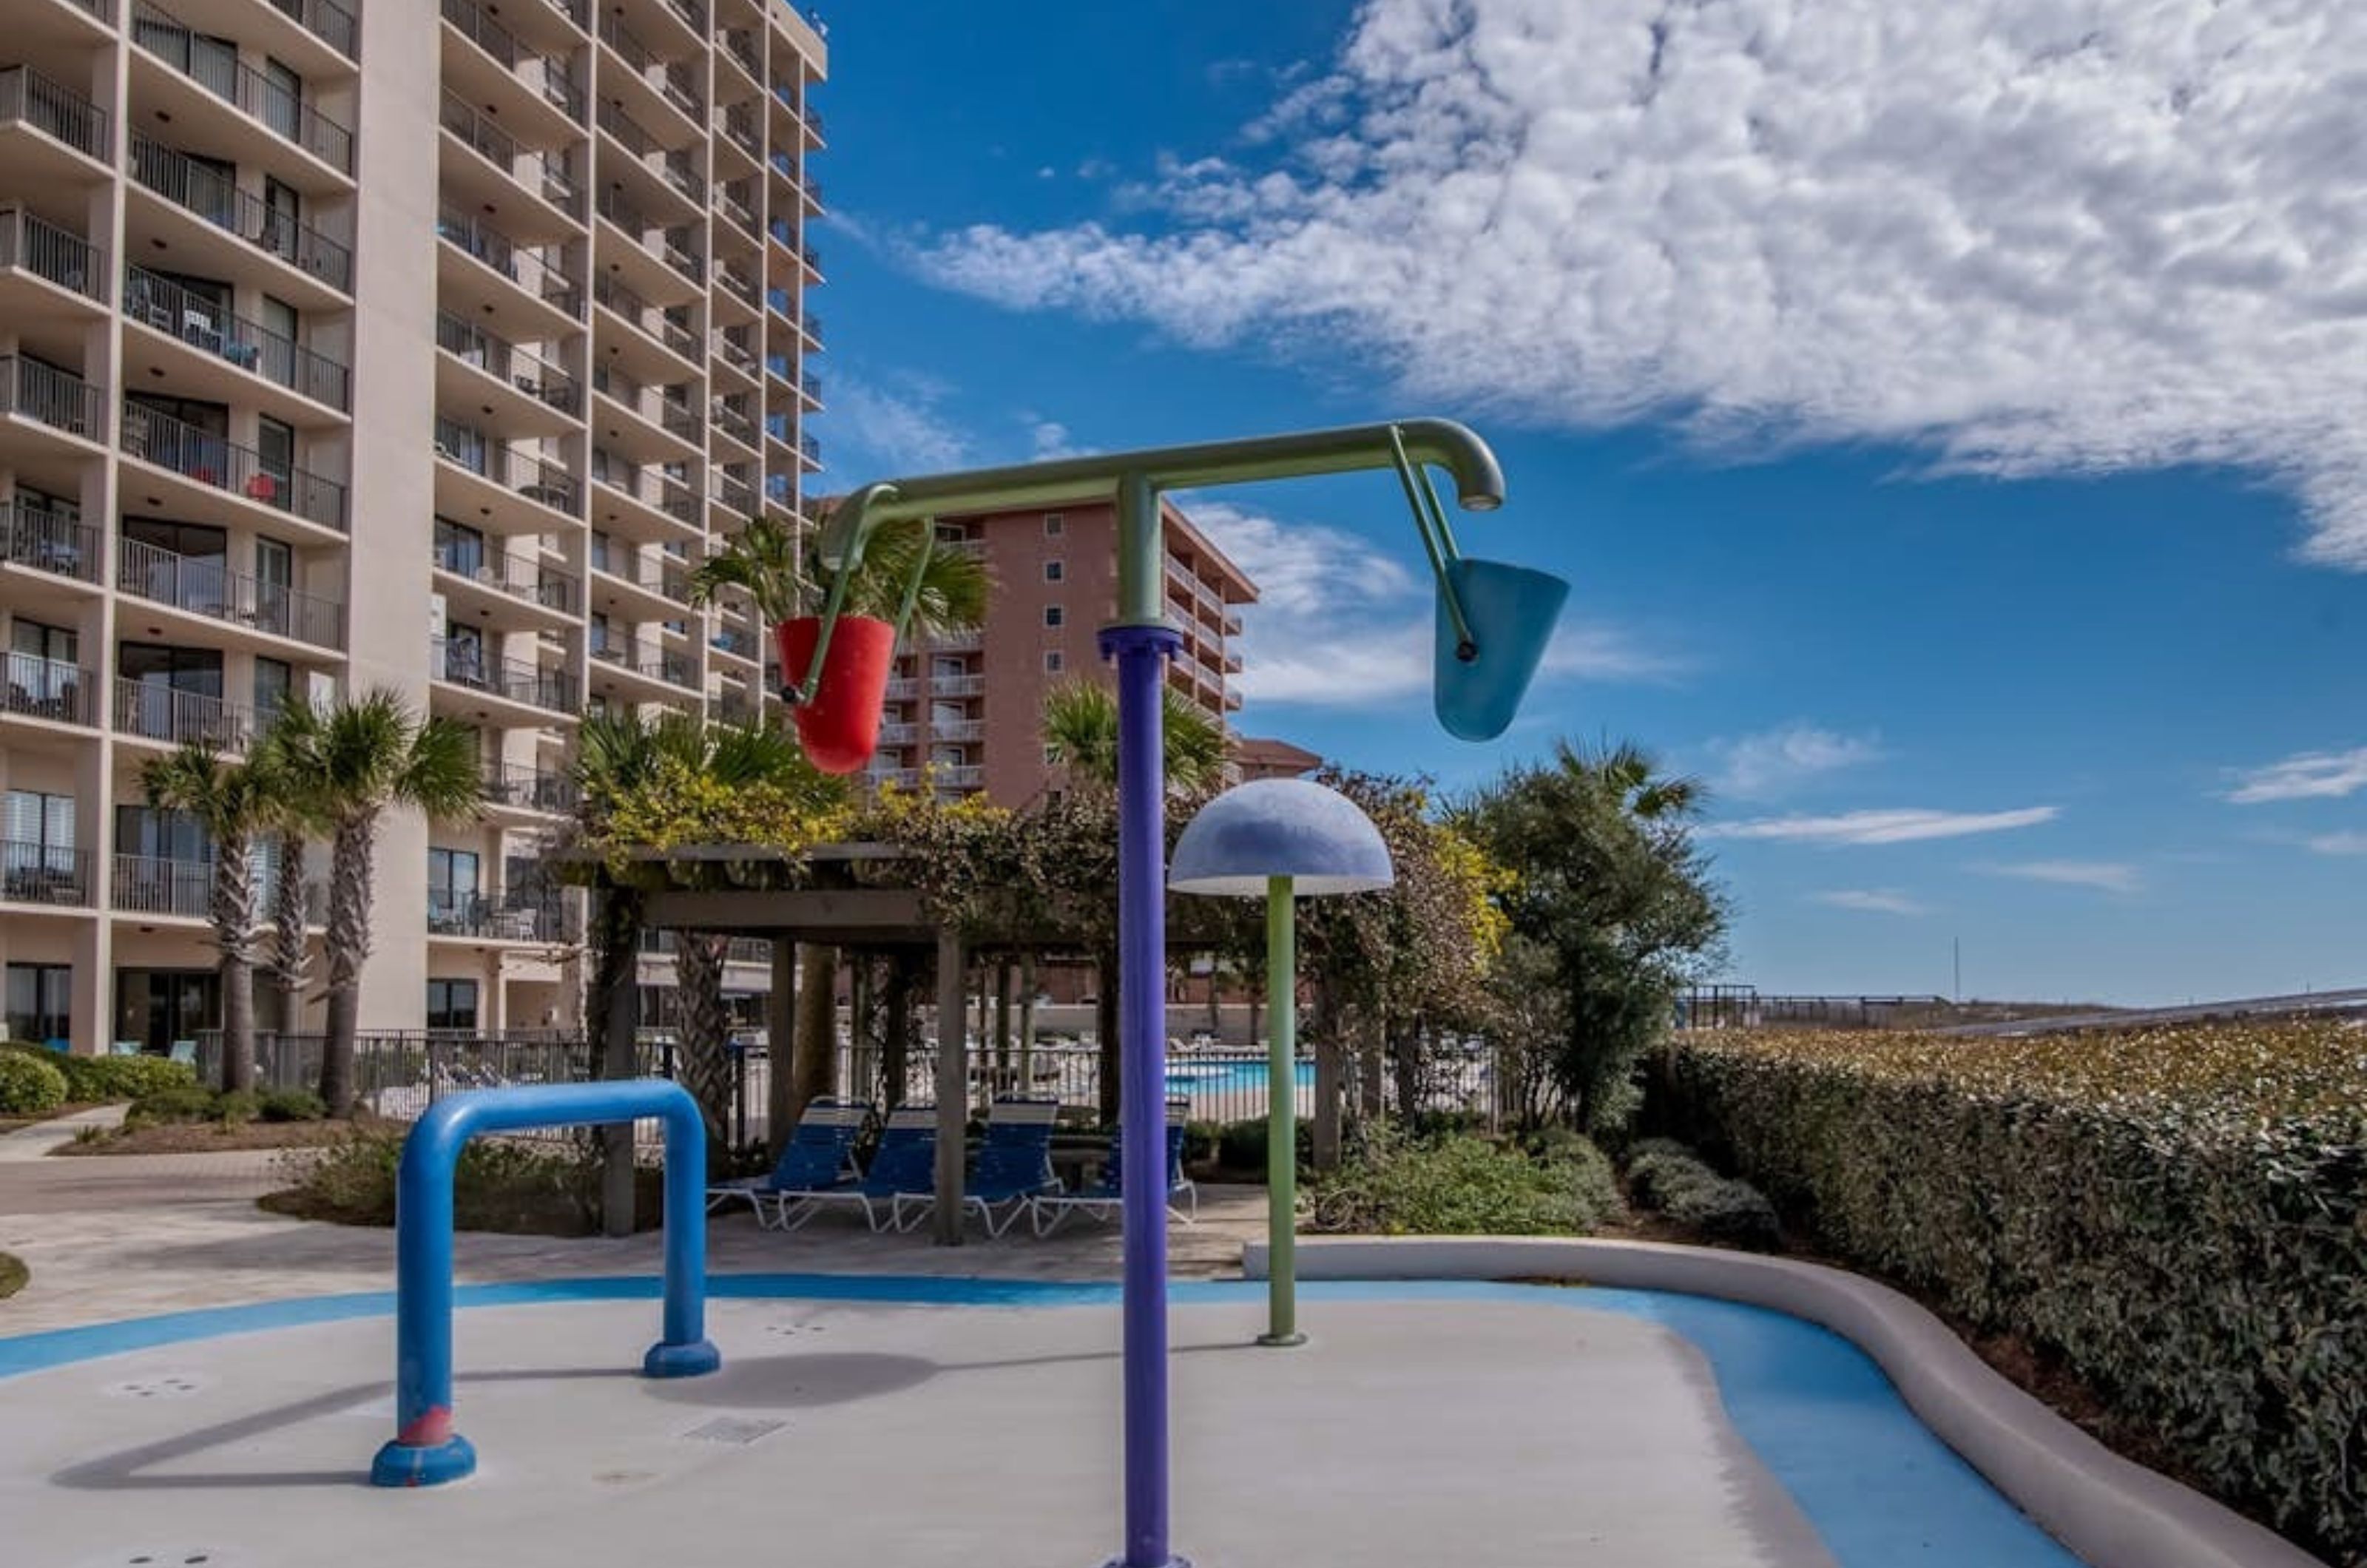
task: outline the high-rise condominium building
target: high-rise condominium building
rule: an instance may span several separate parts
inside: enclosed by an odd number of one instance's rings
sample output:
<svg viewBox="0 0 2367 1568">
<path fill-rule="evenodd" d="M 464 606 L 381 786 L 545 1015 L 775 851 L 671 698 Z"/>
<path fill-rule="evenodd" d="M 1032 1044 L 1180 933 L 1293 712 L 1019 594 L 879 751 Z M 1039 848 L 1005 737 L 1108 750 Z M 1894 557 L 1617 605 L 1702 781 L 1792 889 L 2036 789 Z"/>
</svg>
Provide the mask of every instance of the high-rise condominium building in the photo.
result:
<svg viewBox="0 0 2367 1568">
<path fill-rule="evenodd" d="M 1057 512 L 1035 510 L 939 520 L 940 538 L 951 548 L 981 556 L 994 585 L 984 626 L 975 633 L 922 643 L 897 660 L 873 775 L 912 785 L 924 777 L 946 793 L 984 793 L 1014 807 L 1061 784 L 1062 772 L 1047 755 L 1042 712 L 1047 695 L 1064 681 L 1113 682 L 1096 649 L 1096 636 L 1116 604 L 1116 529 L 1114 505 L 1101 503 Z M 1243 666 L 1230 642 L 1241 633 L 1240 606 L 1256 602 L 1256 586 L 1172 502 L 1166 502 L 1164 581 L 1167 617 L 1184 635 L 1184 647 L 1168 669 L 1169 687 L 1230 729 L 1230 716 L 1242 703 L 1230 680 Z"/>
<path fill-rule="evenodd" d="M 391 817 L 378 843 L 374 944 L 361 991 L 364 1029 L 514 1028 L 572 1017 L 571 931 L 537 852 L 570 805 L 562 768 L 583 715 L 608 706 L 754 711 L 764 701 L 759 630 L 742 615 L 689 610 L 682 578 L 714 540 L 762 508 L 793 515 L 814 453 L 803 422 L 820 405 L 803 361 L 821 345 L 803 298 L 820 274 L 807 234 L 819 205 L 805 166 L 821 134 L 807 98 L 826 63 L 817 30 L 776 0 L 10 0 L 0 39 L 0 950 L 11 1036 L 163 1046 L 214 1021 L 214 960 L 205 919 L 211 846 L 193 823 L 144 803 L 142 764 L 188 739 L 241 751 L 278 703 L 384 686 L 473 730 L 486 767 L 485 815 L 467 826 Z M 318 1000 L 292 1020 L 258 987 L 266 1027 L 319 1028 Z"/>
</svg>

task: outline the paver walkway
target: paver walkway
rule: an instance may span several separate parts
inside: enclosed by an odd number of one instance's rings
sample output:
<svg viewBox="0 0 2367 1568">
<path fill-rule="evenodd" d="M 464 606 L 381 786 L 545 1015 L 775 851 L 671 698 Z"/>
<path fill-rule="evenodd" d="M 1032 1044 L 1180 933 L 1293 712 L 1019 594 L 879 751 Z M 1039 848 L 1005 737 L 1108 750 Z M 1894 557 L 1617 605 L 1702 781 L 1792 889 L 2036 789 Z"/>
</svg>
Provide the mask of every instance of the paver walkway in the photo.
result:
<svg viewBox="0 0 2367 1568">
<path fill-rule="evenodd" d="M 62 1157 L 46 1152 L 83 1125 L 108 1125 L 121 1112 L 111 1107 L 0 1136 L 0 1247 L 28 1263 L 32 1280 L 21 1293 L 0 1303 L 0 1336 L 188 1309 L 308 1294 L 390 1289 L 393 1281 L 393 1233 L 290 1220 L 261 1212 L 254 1200 L 287 1183 L 280 1151 Z M 924 1235 L 873 1236 L 856 1218 L 829 1214 L 789 1235 L 759 1231 L 742 1211 L 715 1217 L 710 1228 L 710 1268 L 716 1271 L 884 1272 L 1079 1280 L 1116 1278 L 1121 1258 L 1116 1227 L 1073 1220 L 1048 1239 L 1017 1232 L 989 1243 L 973 1225 L 968 1246 L 935 1247 Z M 661 1242 L 654 1232 L 617 1240 L 462 1234 L 456 1247 L 459 1278 L 468 1282 L 660 1271 Z M 1172 1270 L 1181 1277 L 1238 1276 L 1241 1242 L 1263 1235 L 1263 1188 L 1203 1188 L 1200 1224 L 1171 1228 Z"/>
</svg>

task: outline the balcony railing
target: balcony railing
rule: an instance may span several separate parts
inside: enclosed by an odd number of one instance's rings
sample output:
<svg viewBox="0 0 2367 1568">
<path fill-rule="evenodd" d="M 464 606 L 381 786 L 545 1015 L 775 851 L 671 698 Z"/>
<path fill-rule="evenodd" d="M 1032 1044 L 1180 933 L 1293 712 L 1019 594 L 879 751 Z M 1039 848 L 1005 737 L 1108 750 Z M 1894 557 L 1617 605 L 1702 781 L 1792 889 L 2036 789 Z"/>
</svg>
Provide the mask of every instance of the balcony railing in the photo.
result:
<svg viewBox="0 0 2367 1568">
<path fill-rule="evenodd" d="M 346 412 L 350 411 L 350 374 L 346 367 L 258 322 L 231 313 L 211 299 L 190 293 L 179 284 L 135 265 L 126 267 L 125 315 L 318 402 Z"/>
<path fill-rule="evenodd" d="M 722 126 L 725 135 L 753 158 L 763 157 L 761 136 L 757 129 L 754 117 L 735 109 L 727 111 L 723 118 Z"/>
<path fill-rule="evenodd" d="M 351 253 L 345 244 L 236 186 L 231 176 L 133 130 L 131 137 L 130 174 L 137 183 L 207 222 L 282 259 L 340 292 L 351 292 Z"/>
<path fill-rule="evenodd" d="M 96 160 L 111 159 L 108 114 L 83 95 L 24 65 L 0 69 L 0 124 L 22 122 Z"/>
<path fill-rule="evenodd" d="M 941 789 L 980 787 L 983 781 L 982 766 L 972 764 L 932 764 L 924 771 L 929 783 Z"/>
<path fill-rule="evenodd" d="M 356 22 L 351 13 L 329 0 L 267 0 L 271 6 L 311 32 L 350 60 L 357 60 L 357 32 Z"/>
<path fill-rule="evenodd" d="M 745 29 L 727 29 L 720 35 L 724 51 L 753 77 L 761 83 L 764 75 L 764 67 L 753 33 Z"/>
<path fill-rule="evenodd" d="M 92 902 L 91 852 L 64 845 L 8 840 L 0 841 L 0 897 L 11 902 L 67 907 L 88 907 Z"/>
<path fill-rule="evenodd" d="M 336 602 L 230 570 L 219 559 L 186 557 L 134 538 L 119 539 L 117 585 L 121 591 L 189 613 L 329 649 L 342 649 L 345 637 L 343 606 Z"/>
<path fill-rule="evenodd" d="M 563 468 L 493 440 L 481 432 L 450 420 L 439 418 L 434 423 L 436 456 L 539 503 L 573 515 L 580 510 L 581 493 L 576 479 Z"/>
<path fill-rule="evenodd" d="M 440 0 L 443 18 L 522 82 L 579 123 L 583 118 L 584 96 L 568 76 L 564 64 L 531 51 L 471 0 Z M 535 67 L 533 80 L 520 67 Z"/>
<path fill-rule="evenodd" d="M 499 231 L 449 205 L 439 208 L 437 230 L 438 236 L 574 319 L 581 320 L 583 313 L 583 286 L 561 268 L 545 248 L 521 246 Z"/>
<path fill-rule="evenodd" d="M 303 101 L 300 94 L 229 53 L 192 47 L 198 34 L 176 16 L 147 0 L 133 0 L 131 41 L 210 92 L 348 176 L 354 173 L 353 136 L 348 128 Z"/>
<path fill-rule="evenodd" d="M 593 649 L 590 655 L 595 660 L 630 671 L 670 684 L 688 688 L 697 685 L 697 661 L 685 654 L 673 650 L 635 646 L 620 642 Z"/>
<path fill-rule="evenodd" d="M 625 318 L 640 330 L 664 342 L 674 351 L 688 358 L 697 359 L 697 335 L 687 326 L 650 303 L 608 273 L 597 273 L 594 279 L 593 296 L 598 303 Z"/>
<path fill-rule="evenodd" d="M 660 510 L 674 520 L 696 527 L 701 520 L 699 498 L 685 484 L 663 475 L 643 470 L 640 467 L 611 460 L 603 463 L 596 453 L 593 476 L 595 481 Z"/>
<path fill-rule="evenodd" d="M 515 139 L 460 96 L 447 90 L 443 95 L 439 108 L 439 123 L 511 178 L 533 190 L 571 217 L 582 217 L 582 191 L 570 171 L 565 154 L 522 147 Z"/>
<path fill-rule="evenodd" d="M 114 684 L 114 728 L 119 733 L 173 745 L 197 742 L 209 743 L 223 750 L 243 750 L 257 732 L 257 717 L 254 709 L 213 695 L 176 689 L 159 682 L 118 676 Z"/>
<path fill-rule="evenodd" d="M 696 0 L 666 0 L 667 6 L 695 32 L 704 33 L 707 22 L 706 8 Z"/>
<path fill-rule="evenodd" d="M 619 103 L 610 101 L 600 104 L 595 116 L 598 125 L 643 164 L 693 203 L 703 204 L 707 198 L 708 184 L 697 171 L 689 152 L 667 148 L 625 111 Z"/>
<path fill-rule="evenodd" d="M 163 467 L 196 482 L 234 493 L 340 532 L 347 530 L 345 486 L 295 466 L 265 459 L 260 453 L 127 400 L 124 405 L 121 446 L 124 455 Z"/>
<path fill-rule="evenodd" d="M 0 269 L 20 267 L 71 291 L 103 302 L 108 299 L 106 251 L 63 229 L 21 209 L 0 211 Z"/>
<path fill-rule="evenodd" d="M 727 472 L 719 472 L 714 475 L 713 499 L 719 503 L 743 515 L 753 513 L 756 503 L 756 490 L 749 480 Z"/>
<path fill-rule="evenodd" d="M 547 668 L 531 662 L 490 656 L 475 642 L 437 640 L 432 667 L 445 682 L 555 712 L 572 714 L 577 710 L 572 682 L 565 671 Z"/>
<path fill-rule="evenodd" d="M 554 942 L 564 940 L 562 912 L 556 903 L 512 903 L 498 895 L 462 894 L 430 887 L 425 925 L 429 935 L 456 936 L 511 941 Z"/>
<path fill-rule="evenodd" d="M 716 206 L 753 238 L 759 233 L 759 225 L 748 194 L 743 188 L 727 186 L 719 189 Z"/>
<path fill-rule="evenodd" d="M 629 375 L 606 365 L 595 365 L 593 375 L 594 389 L 621 404 L 639 416 L 687 441 L 696 443 L 703 433 L 703 424 L 697 412 L 685 400 L 687 388 L 674 395 L 671 389 L 646 386 Z"/>
<path fill-rule="evenodd" d="M 761 448 L 761 438 L 756 422 L 748 412 L 719 399 L 713 404 L 710 411 L 711 421 L 717 426 L 750 448 Z"/>
<path fill-rule="evenodd" d="M 99 530 L 56 513 L 39 508 L 21 496 L 0 503 L 0 561 L 23 566 L 92 583 L 99 581 L 103 538 Z"/>
<path fill-rule="evenodd" d="M 595 203 L 598 212 L 647 249 L 651 235 L 658 237 L 654 254 L 692 283 L 704 282 L 705 264 L 689 247 L 689 230 L 679 226 L 669 228 L 632 205 L 613 186 L 601 189 Z"/>
<path fill-rule="evenodd" d="M 105 390 L 79 377 L 39 361 L 14 355 L 0 355 L 0 414 L 25 418 L 90 441 L 105 440 Z"/>
<path fill-rule="evenodd" d="M 573 779 L 568 775 L 515 764 L 487 763 L 480 771 L 480 791 L 483 799 L 493 806 L 559 815 L 570 815 L 576 809 L 579 795 Z"/>
<path fill-rule="evenodd" d="M 204 918 L 209 913 L 215 865 L 211 859 L 186 860 L 119 854 L 115 856 L 110 901 L 115 909 L 130 913 Z"/>
<path fill-rule="evenodd" d="M 572 576 L 531 557 L 486 553 L 479 542 L 439 538 L 434 546 L 434 566 L 521 601 L 562 613 L 572 612 L 576 603 L 576 582 Z"/>
<path fill-rule="evenodd" d="M 753 350 L 739 341 L 724 334 L 717 339 L 717 350 L 723 360 L 753 378 L 759 374 L 758 362 Z"/>
<path fill-rule="evenodd" d="M 4 656 L 5 687 L 0 687 L 0 712 L 87 727 L 97 724 L 98 679 L 95 671 L 66 661 L 12 652 Z"/>
<path fill-rule="evenodd" d="M 580 388 L 574 378 L 555 363 L 529 350 L 523 349 L 451 312 L 439 310 L 436 319 L 436 339 L 438 346 L 468 364 L 564 413 L 574 414 L 580 408 Z"/>
<path fill-rule="evenodd" d="M 981 674 L 970 674 L 933 676 L 928 683 L 933 696 L 948 698 L 980 694 L 985 690 L 985 677 Z"/>
<path fill-rule="evenodd" d="M 724 625 L 710 636 L 710 645 L 718 650 L 752 661 L 757 658 L 757 644 L 753 635 L 741 628 Z"/>
</svg>

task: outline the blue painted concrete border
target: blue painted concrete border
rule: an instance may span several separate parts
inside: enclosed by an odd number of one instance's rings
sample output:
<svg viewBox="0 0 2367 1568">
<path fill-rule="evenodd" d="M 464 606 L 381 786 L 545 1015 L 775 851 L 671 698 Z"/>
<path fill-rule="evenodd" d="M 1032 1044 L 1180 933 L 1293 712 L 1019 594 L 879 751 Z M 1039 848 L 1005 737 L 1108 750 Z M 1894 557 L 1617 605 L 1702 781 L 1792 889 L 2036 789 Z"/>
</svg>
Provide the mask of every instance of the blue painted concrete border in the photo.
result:
<svg viewBox="0 0 2367 1568">
<path fill-rule="evenodd" d="M 1311 1302 L 1460 1301 L 1546 1304 L 1621 1314 L 1654 1322 L 1688 1339 L 1707 1359 L 1733 1427 L 1793 1497 L 1841 1568 L 2077 1568 L 2080 1561 L 2044 1533 L 1918 1421 L 1874 1363 L 1853 1345 L 1823 1328 L 1777 1312 L 1709 1298 L 1641 1291 L 1550 1288 L 1472 1281 L 1306 1281 L 1301 1295 Z M 201 1310 L 0 1339 L 0 1379 L 98 1358 L 195 1340 L 391 1314 L 392 1292 L 314 1297 Z M 1018 1308 L 1116 1304 L 1116 1284 L 930 1277 L 762 1273 L 710 1276 L 709 1298 L 777 1299 Z M 464 1286 L 454 1292 L 459 1308 L 659 1298 L 661 1282 L 654 1277 L 625 1276 Z M 1265 1287 L 1254 1280 L 1174 1283 L 1169 1300 L 1177 1306 L 1260 1303 Z"/>
</svg>

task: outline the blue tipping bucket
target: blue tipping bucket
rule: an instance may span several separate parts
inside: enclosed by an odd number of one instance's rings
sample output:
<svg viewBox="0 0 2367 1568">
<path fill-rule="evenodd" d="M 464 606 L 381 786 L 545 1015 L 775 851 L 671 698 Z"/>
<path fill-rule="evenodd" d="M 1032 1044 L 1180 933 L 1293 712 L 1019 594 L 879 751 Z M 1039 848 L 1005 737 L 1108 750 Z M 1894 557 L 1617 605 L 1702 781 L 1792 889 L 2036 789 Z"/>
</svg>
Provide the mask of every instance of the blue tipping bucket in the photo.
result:
<svg viewBox="0 0 2367 1568">
<path fill-rule="evenodd" d="M 1466 558 L 1445 562 L 1446 571 L 1463 608 L 1478 654 L 1467 662 L 1458 657 L 1457 639 L 1444 594 L 1439 596 L 1435 623 L 1434 708 L 1447 733 L 1466 741 L 1485 741 L 1501 735 L 1510 725 L 1539 666 L 1569 592 L 1568 581 L 1545 572 L 1501 562 Z"/>
</svg>

